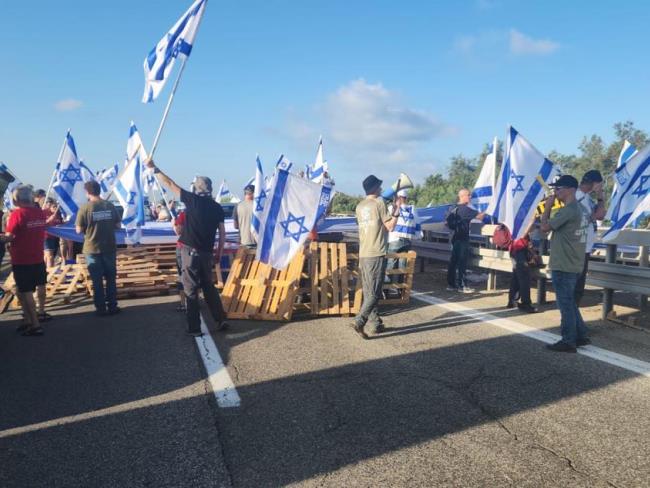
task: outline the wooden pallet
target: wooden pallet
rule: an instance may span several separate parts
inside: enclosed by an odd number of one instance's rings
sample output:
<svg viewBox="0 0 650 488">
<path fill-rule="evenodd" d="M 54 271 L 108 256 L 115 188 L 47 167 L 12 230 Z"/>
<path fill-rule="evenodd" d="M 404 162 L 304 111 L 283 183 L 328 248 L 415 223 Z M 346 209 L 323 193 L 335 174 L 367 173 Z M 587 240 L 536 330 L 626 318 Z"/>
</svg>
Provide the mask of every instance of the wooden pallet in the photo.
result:
<svg viewBox="0 0 650 488">
<path fill-rule="evenodd" d="M 291 319 L 305 259 L 305 252 L 301 250 L 284 270 L 276 270 L 265 264 L 261 263 L 255 259 L 255 250 L 240 248 L 236 255 L 222 293 L 222 301 L 228 318 L 280 321 L 287 321 Z"/>
</svg>

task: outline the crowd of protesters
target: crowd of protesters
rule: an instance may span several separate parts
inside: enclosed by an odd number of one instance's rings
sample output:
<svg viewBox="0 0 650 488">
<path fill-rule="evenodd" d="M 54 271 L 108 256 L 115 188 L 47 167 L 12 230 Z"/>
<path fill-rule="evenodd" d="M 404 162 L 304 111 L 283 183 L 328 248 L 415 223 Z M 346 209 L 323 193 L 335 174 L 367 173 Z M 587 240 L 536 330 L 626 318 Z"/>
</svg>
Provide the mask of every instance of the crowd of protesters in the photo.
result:
<svg viewBox="0 0 650 488">
<path fill-rule="evenodd" d="M 550 269 L 561 321 L 562 340 L 547 347 L 554 351 L 575 352 L 577 347 L 589 344 L 588 331 L 579 309 L 584 290 L 589 258 L 595 241 L 596 224 L 605 214 L 602 176 L 597 170 L 587 171 L 579 183 L 573 176 L 563 175 L 550 185 L 554 191 L 544 202 L 543 211 L 520 238 L 510 242 L 509 249 L 513 265 L 507 308 L 517 307 L 526 313 L 535 313 L 530 296 L 531 268 L 536 254 L 534 232 L 550 235 Z M 195 177 L 191 191 L 185 191 L 150 161 L 146 164 L 184 205 L 182 213 L 159 205 L 152 209 L 158 221 L 171 221 L 178 238 L 176 254 L 179 277 L 180 302 L 177 309 L 186 313 L 189 334 L 199 336 L 203 333 L 199 309 L 199 291 L 203 292 L 207 306 L 220 331 L 227 328 L 226 316 L 218 292 L 214 286 L 214 265 L 223 253 L 225 241 L 224 211 L 212 196 L 212 181 L 206 177 Z M 29 186 L 19 186 L 12 193 L 14 209 L 4 214 L 0 254 L 8 247 L 17 292 L 23 311 L 23 322 L 17 330 L 24 336 L 38 336 L 44 333 L 42 323 L 53 318 L 45 311 L 47 269 L 55 265 L 58 252 L 63 263 L 74 256 L 74 246 L 47 232 L 49 227 L 61 224 L 62 218 L 57 203 L 42 190 L 35 191 Z M 361 337 L 368 339 L 365 327 L 369 324 L 374 334 L 385 331 L 379 308 L 385 282 L 396 283 L 394 268 L 405 267 L 405 262 L 386 258 L 386 253 L 409 251 L 416 227 L 415 208 L 408 204 L 408 192 L 404 189 L 397 192 L 391 205 L 382 198 L 382 181 L 371 174 L 362 182 L 366 197 L 357 205 L 356 216 L 359 232 L 359 271 L 363 293 L 363 302 L 352 326 Z M 115 230 L 121 226 L 121 216 L 113 204 L 100 197 L 101 189 L 98 183 L 91 181 L 84 185 L 88 201 L 78 211 L 75 221 L 76 232 L 84 235 L 82 252 L 92 281 L 95 313 L 100 316 L 117 314 L 121 311 L 117 303 Z M 446 224 L 450 231 L 451 258 L 448 264 L 447 291 L 473 293 L 467 281 L 466 272 L 470 241 L 470 224 L 473 219 L 483 220 L 484 214 L 470 207 L 470 191 L 462 188 L 458 193 L 458 203 L 447 213 Z M 256 235 L 251 231 L 254 206 L 254 185 L 248 185 L 244 190 L 245 198 L 235 208 L 233 217 L 235 228 L 239 230 L 241 245 L 251 249 L 256 247 Z M 12 298 L 11 291 L 5 290 L 0 302 L 0 309 Z"/>
</svg>

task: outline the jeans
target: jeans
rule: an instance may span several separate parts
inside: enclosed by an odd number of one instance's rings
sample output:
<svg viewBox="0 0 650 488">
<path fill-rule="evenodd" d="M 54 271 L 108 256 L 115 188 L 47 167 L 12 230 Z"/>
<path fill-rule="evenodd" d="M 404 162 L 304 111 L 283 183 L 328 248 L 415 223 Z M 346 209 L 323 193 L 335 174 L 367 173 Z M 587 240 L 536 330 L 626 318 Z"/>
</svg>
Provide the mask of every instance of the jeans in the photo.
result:
<svg viewBox="0 0 650 488">
<path fill-rule="evenodd" d="M 465 277 L 467 262 L 469 251 L 469 241 L 459 240 L 452 243 L 452 252 L 450 261 L 448 265 L 447 276 L 447 282 L 450 287 L 461 288 L 466 285 L 465 281 Z"/>
<path fill-rule="evenodd" d="M 102 312 L 107 309 L 112 310 L 116 309 L 117 305 L 116 274 L 116 253 L 85 254 L 89 274 L 93 283 L 93 299 L 96 310 Z"/>
<path fill-rule="evenodd" d="M 411 249 L 411 239 L 400 238 L 396 241 L 388 243 L 388 253 L 397 253 L 406 252 Z M 406 267 L 406 259 L 387 258 L 386 269 L 391 270 L 398 268 L 402 269 Z M 405 275 L 389 275 L 389 278 L 392 283 L 397 282 L 402 282 Z"/>
<path fill-rule="evenodd" d="M 212 252 L 201 252 L 187 246 L 182 246 L 181 250 L 182 270 L 182 281 L 184 292 L 186 296 L 186 314 L 189 332 L 200 332 L 201 328 L 200 310 L 198 293 L 201 288 L 207 306 L 215 322 L 219 324 L 225 320 L 225 313 L 217 290 L 214 286 L 214 257 Z"/>
<path fill-rule="evenodd" d="M 584 293 L 586 282 L 586 277 L 588 269 L 589 260 L 590 254 L 585 253 L 585 258 L 583 270 L 579 276 L 577 281 L 576 286 L 574 297 L 575 297 L 576 305 L 579 306 Z"/>
<path fill-rule="evenodd" d="M 528 263 L 528 249 L 522 249 L 514 253 L 513 260 L 515 262 L 511 278 L 509 294 L 509 302 L 515 303 L 518 294 L 523 305 L 531 305 L 530 288 L 530 283 L 531 275 Z"/>
<path fill-rule="evenodd" d="M 557 305 L 561 315 L 561 333 L 563 342 L 575 347 L 578 340 L 582 340 L 587 338 L 588 330 L 576 304 L 574 295 L 579 273 L 574 273 L 552 270 L 552 281 L 556 296 Z"/>
<path fill-rule="evenodd" d="M 363 301 L 358 314 L 355 318 L 356 325 L 363 326 L 369 321 L 375 328 L 381 327 L 382 323 L 378 309 L 378 302 L 381 297 L 383 282 L 386 266 L 386 260 L 384 256 L 377 257 L 359 258 L 359 265 L 360 275 L 363 292 Z"/>
</svg>

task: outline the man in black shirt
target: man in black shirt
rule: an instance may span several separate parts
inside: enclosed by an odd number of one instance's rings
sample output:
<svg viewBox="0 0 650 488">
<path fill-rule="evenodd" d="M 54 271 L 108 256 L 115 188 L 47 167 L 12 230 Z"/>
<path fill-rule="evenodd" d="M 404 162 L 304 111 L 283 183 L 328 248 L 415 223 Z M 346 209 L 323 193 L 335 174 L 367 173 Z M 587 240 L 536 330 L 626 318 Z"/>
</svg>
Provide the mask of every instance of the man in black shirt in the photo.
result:
<svg viewBox="0 0 650 488">
<path fill-rule="evenodd" d="M 214 286 L 214 263 L 221 258 L 225 242 L 224 210 L 212 197 L 212 184 L 209 178 L 200 176 L 196 177 L 192 186 L 192 193 L 184 190 L 159 169 L 153 162 L 149 160 L 147 167 L 152 168 L 165 185 L 185 203 L 185 223 L 178 241 L 181 245 L 182 280 L 186 301 L 188 328 L 188 333 L 194 337 L 202 335 L 198 295 L 199 287 L 203 292 L 204 298 L 211 314 L 218 326 L 218 331 L 227 328 L 224 310 L 217 290 Z M 213 252 L 217 229 L 219 234 L 217 253 Z"/>
<path fill-rule="evenodd" d="M 452 247 L 452 253 L 447 272 L 448 291 L 455 291 L 459 290 L 465 293 L 471 293 L 475 291 L 468 287 L 465 280 L 465 275 L 469 250 L 469 230 L 471 220 L 476 219 L 481 220 L 485 214 L 469 207 L 470 198 L 471 194 L 469 190 L 464 188 L 458 192 L 458 204 L 452 208 L 446 218 L 446 222 L 450 232 Z"/>
</svg>

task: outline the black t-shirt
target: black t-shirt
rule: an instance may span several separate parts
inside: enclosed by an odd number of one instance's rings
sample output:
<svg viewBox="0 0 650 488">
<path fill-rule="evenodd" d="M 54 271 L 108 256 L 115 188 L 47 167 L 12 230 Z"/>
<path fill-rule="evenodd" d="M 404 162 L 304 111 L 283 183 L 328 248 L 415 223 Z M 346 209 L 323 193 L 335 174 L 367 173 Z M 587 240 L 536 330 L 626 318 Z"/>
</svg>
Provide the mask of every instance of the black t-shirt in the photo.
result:
<svg viewBox="0 0 650 488">
<path fill-rule="evenodd" d="M 479 212 L 476 210 L 471 208 L 466 204 L 462 205 L 458 205 L 451 210 L 457 216 L 456 221 L 456 227 L 454 230 L 454 234 L 452 238 L 452 242 L 461 241 L 469 241 L 469 229 L 471 220 L 477 216 Z"/>
<path fill-rule="evenodd" d="M 185 212 L 186 218 L 179 241 L 183 244 L 203 252 L 212 252 L 214 245 L 216 232 L 220 224 L 224 222 L 224 213 L 220 204 L 213 200 L 211 196 L 200 196 L 182 189 L 180 199 L 184 203 L 186 208 Z"/>
</svg>

